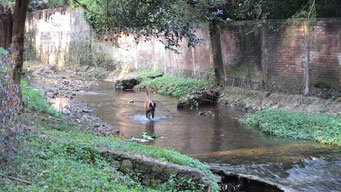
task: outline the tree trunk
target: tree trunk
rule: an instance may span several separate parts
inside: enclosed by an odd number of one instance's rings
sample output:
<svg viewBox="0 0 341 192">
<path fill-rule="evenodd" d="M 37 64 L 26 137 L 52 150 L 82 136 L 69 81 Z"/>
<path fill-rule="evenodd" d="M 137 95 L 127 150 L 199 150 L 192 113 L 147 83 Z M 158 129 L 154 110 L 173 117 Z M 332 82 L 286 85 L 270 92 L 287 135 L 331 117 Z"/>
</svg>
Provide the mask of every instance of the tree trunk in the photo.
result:
<svg viewBox="0 0 341 192">
<path fill-rule="evenodd" d="M 12 27 L 13 23 L 12 14 L 9 8 L 5 8 L 0 5 L 0 47 L 2 47 L 6 49 L 8 49 L 10 45 L 12 36 Z"/>
<path fill-rule="evenodd" d="M 21 92 L 20 83 L 22 71 L 23 63 L 24 42 L 25 24 L 26 15 L 28 7 L 29 0 L 16 0 L 15 9 L 14 8 L 13 19 L 12 39 L 11 48 L 12 49 L 11 56 L 13 61 L 15 65 L 11 70 L 10 73 L 10 80 L 14 84 L 13 87 L 12 94 L 13 92 L 13 98 L 19 98 L 12 101 L 12 104 L 17 107 L 15 108 L 19 111 L 22 111 L 23 107 L 22 97 Z"/>
<path fill-rule="evenodd" d="M 310 82 L 309 77 L 309 71 L 310 53 L 310 35 L 309 31 L 305 34 L 304 41 L 305 58 L 304 61 L 304 86 L 305 86 L 304 90 L 304 94 L 305 96 L 309 94 L 309 86 Z"/>
</svg>

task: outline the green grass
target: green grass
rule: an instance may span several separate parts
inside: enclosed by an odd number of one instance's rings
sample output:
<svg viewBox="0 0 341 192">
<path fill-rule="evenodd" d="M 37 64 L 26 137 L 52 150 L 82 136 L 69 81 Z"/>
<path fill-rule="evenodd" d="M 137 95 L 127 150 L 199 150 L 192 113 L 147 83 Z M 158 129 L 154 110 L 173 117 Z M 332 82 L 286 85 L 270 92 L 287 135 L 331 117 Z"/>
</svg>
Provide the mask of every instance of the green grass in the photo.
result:
<svg viewBox="0 0 341 192">
<path fill-rule="evenodd" d="M 187 78 L 177 77 L 166 75 L 154 79 L 150 79 L 146 78 L 147 76 L 152 75 L 158 74 L 161 73 L 157 71 L 153 71 L 145 70 L 138 74 L 143 78 L 141 84 L 144 86 L 152 88 L 157 89 L 159 94 L 172 96 L 179 97 L 185 95 L 189 93 L 201 91 L 207 89 L 212 88 L 216 85 L 213 81 L 205 80 L 200 80 L 192 78 Z"/>
<path fill-rule="evenodd" d="M 214 183 L 213 187 L 214 191 L 219 191 L 219 187 L 215 178 L 210 170 L 208 165 L 175 151 L 167 149 L 130 142 L 125 141 L 118 137 L 106 137 L 93 135 L 92 131 L 75 124 L 61 117 L 44 98 L 41 92 L 32 88 L 26 82 L 22 82 L 23 94 L 26 106 L 39 113 L 25 113 L 21 116 L 26 122 L 30 122 L 29 127 L 31 131 L 28 135 L 22 136 L 22 141 L 23 145 L 30 149 L 28 153 L 25 149 L 21 151 L 13 164 L 15 168 L 9 167 L 0 162 L 0 174 L 9 175 L 14 176 L 29 181 L 33 185 L 27 185 L 23 183 L 0 177 L 0 191 L 112 191 L 178 191 L 185 188 L 189 191 L 194 191 L 198 186 L 190 180 L 172 178 L 167 182 L 157 188 L 156 186 L 146 187 L 141 184 L 141 175 L 132 173 L 126 174 L 119 171 L 117 166 L 101 156 L 100 152 L 103 148 L 121 151 L 131 153 L 131 152 L 143 154 L 149 157 L 185 166 L 195 167 L 203 171 Z M 50 118 L 52 114 L 56 118 Z"/>
<path fill-rule="evenodd" d="M 251 126 L 258 127 L 263 131 L 267 133 L 282 137 L 289 137 L 297 139 L 305 139 L 314 140 L 323 143 L 330 144 L 341 145 L 341 118 L 340 116 L 324 114 L 320 113 L 316 114 L 310 114 L 303 112 L 297 112 L 285 110 L 277 109 L 268 109 L 259 112 L 245 119 L 243 122 Z"/>
<path fill-rule="evenodd" d="M 112 164 L 103 158 L 100 153 L 103 147 L 126 152 L 135 152 L 143 154 L 150 157 L 186 166 L 195 167 L 201 169 L 215 183 L 214 188 L 218 192 L 218 186 L 213 174 L 209 171 L 209 166 L 178 152 L 157 147 L 128 142 L 116 137 L 109 137 L 95 136 L 89 131 L 70 123 L 65 120 L 60 120 L 60 123 L 54 123 L 55 120 L 43 117 L 44 115 L 28 115 L 24 118 L 34 123 L 36 132 L 24 137 L 23 140 L 24 144 L 31 147 L 31 152 L 29 156 L 25 153 L 20 154 L 17 159 L 19 167 L 17 171 L 0 166 L 0 174 L 11 175 L 18 175 L 19 178 L 27 180 L 34 184 L 27 186 L 23 184 L 0 178 L 0 191 L 161 191 L 178 191 L 173 189 L 179 188 L 179 182 L 190 187 L 196 185 L 190 181 L 171 179 L 158 189 L 144 186 L 139 182 L 139 176 L 132 174 L 124 174 L 118 171 L 116 165 Z M 52 127 L 49 125 L 56 124 Z"/>
<path fill-rule="evenodd" d="M 30 145 L 32 153 L 28 156 L 24 153 L 20 155 L 17 160 L 20 164 L 19 171 L 14 172 L 10 169 L 2 168 L 1 174 L 12 175 L 17 175 L 16 177 L 30 181 L 33 185 L 28 185 L 18 182 L 18 183 L 5 179 L 0 179 L 0 191 L 156 191 L 152 189 L 144 187 L 131 176 L 117 171 L 117 167 L 109 163 L 101 158 L 97 149 L 92 145 L 85 143 L 77 143 L 65 140 L 60 140 L 57 138 L 50 139 L 45 139 L 36 134 L 32 134 L 25 137 L 25 143 Z M 45 131 L 50 137 L 49 131 Z"/>
<path fill-rule="evenodd" d="M 22 80 L 21 82 L 22 94 L 23 99 L 26 106 L 30 109 L 34 111 L 42 112 L 56 117 L 60 117 L 60 113 L 59 113 L 53 108 L 49 102 L 47 102 L 43 95 L 43 91 L 32 88 L 25 80 Z"/>
</svg>

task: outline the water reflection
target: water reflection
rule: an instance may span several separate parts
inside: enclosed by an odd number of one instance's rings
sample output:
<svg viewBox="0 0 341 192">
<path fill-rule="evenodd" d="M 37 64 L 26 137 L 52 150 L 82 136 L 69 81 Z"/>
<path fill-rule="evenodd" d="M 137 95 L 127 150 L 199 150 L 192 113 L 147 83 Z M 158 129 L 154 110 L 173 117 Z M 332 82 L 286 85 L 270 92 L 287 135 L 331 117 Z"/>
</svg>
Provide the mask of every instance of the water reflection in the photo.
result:
<svg viewBox="0 0 341 192">
<path fill-rule="evenodd" d="M 155 134 L 154 127 L 154 121 L 151 121 L 145 124 L 145 131 L 148 135 L 152 135 L 151 136 Z"/>
</svg>

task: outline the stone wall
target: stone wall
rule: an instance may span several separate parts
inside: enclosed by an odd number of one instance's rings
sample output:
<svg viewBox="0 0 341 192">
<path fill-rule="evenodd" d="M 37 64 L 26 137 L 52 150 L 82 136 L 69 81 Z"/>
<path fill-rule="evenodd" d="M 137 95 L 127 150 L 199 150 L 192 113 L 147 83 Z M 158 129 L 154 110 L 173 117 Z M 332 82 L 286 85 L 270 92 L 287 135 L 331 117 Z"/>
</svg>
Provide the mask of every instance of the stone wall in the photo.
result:
<svg viewBox="0 0 341 192">
<path fill-rule="evenodd" d="M 204 172 L 196 168 L 187 167 L 151 158 L 145 156 L 137 153 L 128 153 L 116 151 L 108 150 L 101 151 L 101 155 L 109 161 L 114 163 L 118 167 L 120 171 L 125 172 L 132 172 L 136 174 L 139 173 L 142 177 L 138 179 L 140 179 L 142 184 L 149 186 L 155 184 L 159 185 L 164 183 L 168 181 L 173 177 L 173 179 L 183 179 L 193 181 L 197 188 L 197 191 L 211 192 L 213 185 L 212 181 L 204 174 Z M 199 190 L 199 185 L 203 185 L 203 190 Z M 190 186 L 182 186 L 186 188 Z"/>
</svg>

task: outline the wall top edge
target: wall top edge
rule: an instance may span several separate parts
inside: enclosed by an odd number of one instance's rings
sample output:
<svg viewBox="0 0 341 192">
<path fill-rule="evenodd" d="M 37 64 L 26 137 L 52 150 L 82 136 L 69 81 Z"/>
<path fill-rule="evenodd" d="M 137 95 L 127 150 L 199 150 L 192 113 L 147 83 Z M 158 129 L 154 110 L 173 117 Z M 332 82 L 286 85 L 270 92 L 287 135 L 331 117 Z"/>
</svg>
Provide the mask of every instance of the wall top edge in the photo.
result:
<svg viewBox="0 0 341 192">
<path fill-rule="evenodd" d="M 254 20 L 236 21 L 231 21 L 227 23 L 225 23 L 221 22 L 220 25 L 225 26 L 239 26 L 247 24 L 248 25 L 260 24 L 269 23 L 275 23 L 282 24 L 286 22 L 288 20 L 286 19 L 266 19 L 265 22 L 260 20 Z M 317 22 L 323 22 L 328 23 L 330 22 L 337 23 L 341 22 L 341 18 L 317 18 Z"/>
</svg>

